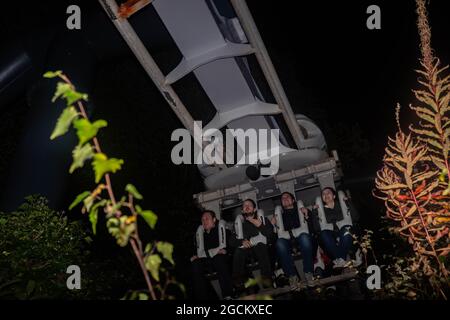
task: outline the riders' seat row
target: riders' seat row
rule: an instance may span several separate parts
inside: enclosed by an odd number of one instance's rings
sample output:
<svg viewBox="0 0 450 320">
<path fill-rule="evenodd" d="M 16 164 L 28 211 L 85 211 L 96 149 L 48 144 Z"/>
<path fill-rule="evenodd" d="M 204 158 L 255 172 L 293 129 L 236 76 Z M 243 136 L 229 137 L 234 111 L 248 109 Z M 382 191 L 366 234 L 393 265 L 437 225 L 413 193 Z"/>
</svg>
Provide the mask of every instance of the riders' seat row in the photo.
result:
<svg viewBox="0 0 450 320">
<path fill-rule="evenodd" d="M 225 220 L 217 220 L 215 212 L 208 210 L 202 211 L 201 222 L 195 235 L 195 253 L 191 258 L 193 278 L 194 297 L 203 300 L 212 297 L 208 292 L 208 280 L 212 281 L 219 298 L 230 298 L 244 294 L 249 270 L 258 278 L 260 287 L 269 288 L 277 284 L 275 274 L 282 274 L 292 290 L 298 288 L 301 277 L 309 286 L 313 286 L 313 279 L 328 273 L 338 273 L 353 262 L 356 250 L 354 243 L 354 225 L 357 221 L 358 215 L 352 204 L 343 191 L 336 192 L 332 187 L 323 188 L 311 206 L 306 207 L 301 199 L 296 199 L 294 195 L 288 192 L 281 193 L 280 205 L 276 206 L 272 214 L 266 216 L 253 199 L 246 199 L 242 202 L 241 211 L 234 219 L 234 226 L 228 229 Z M 228 260 L 232 260 L 231 268 Z"/>
</svg>

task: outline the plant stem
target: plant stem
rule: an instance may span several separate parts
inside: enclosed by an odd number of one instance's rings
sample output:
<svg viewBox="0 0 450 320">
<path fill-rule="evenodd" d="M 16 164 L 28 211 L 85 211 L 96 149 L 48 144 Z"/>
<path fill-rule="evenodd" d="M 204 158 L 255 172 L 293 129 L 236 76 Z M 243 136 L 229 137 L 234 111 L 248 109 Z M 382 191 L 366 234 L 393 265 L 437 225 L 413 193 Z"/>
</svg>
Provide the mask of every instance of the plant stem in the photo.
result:
<svg viewBox="0 0 450 320">
<path fill-rule="evenodd" d="M 426 225 L 421 212 L 420 210 L 421 208 L 418 203 L 417 199 L 413 191 L 411 191 L 411 194 L 417 209 L 421 222 L 422 225 L 426 234 L 426 236 L 427 240 L 430 245 L 438 264 L 444 276 L 447 276 L 447 272 L 445 268 L 439 258 L 436 252 L 435 248 L 428 231 L 428 227 Z"/>
<path fill-rule="evenodd" d="M 105 176 L 106 185 L 108 193 L 113 205 L 117 204 L 116 203 L 116 202 L 112 186 L 111 179 L 109 173 L 106 173 Z M 89 119 L 85 110 L 84 106 L 81 101 L 77 101 L 77 105 L 82 117 L 88 120 Z M 93 138 L 94 147 L 97 153 L 101 153 L 102 151 L 99 143 L 97 137 Z M 59 75 L 60 78 L 74 88 L 76 88 L 75 87 L 68 77 L 66 75 L 62 74 L 63 75 Z"/>
<path fill-rule="evenodd" d="M 130 240 L 132 247 L 137 259 L 138 259 L 139 264 L 144 275 L 145 280 L 150 293 L 153 300 L 157 300 L 151 281 L 144 263 L 142 252 L 138 249 L 135 238 L 131 238 Z"/>
<path fill-rule="evenodd" d="M 153 300 L 157 299 L 154 291 L 153 286 L 144 262 L 143 255 L 142 243 L 139 237 L 137 225 L 137 214 L 134 208 L 133 197 L 129 194 L 129 207 L 136 220 L 134 223 L 136 224 L 135 235 L 130 240 L 134 253 L 139 264 L 143 274 L 149 291 Z M 106 187 L 108 192 L 109 197 L 113 205 L 117 204 L 116 203 L 111 180 L 110 175 L 108 172 L 105 176 Z M 86 111 L 82 102 L 78 100 L 77 105 L 82 117 L 88 120 L 88 117 Z M 94 137 L 93 140 L 94 147 L 97 153 L 101 153 L 102 151 L 97 137 Z M 66 75 L 60 75 L 60 78 L 70 85 L 74 88 L 74 86 L 70 80 Z"/>
</svg>

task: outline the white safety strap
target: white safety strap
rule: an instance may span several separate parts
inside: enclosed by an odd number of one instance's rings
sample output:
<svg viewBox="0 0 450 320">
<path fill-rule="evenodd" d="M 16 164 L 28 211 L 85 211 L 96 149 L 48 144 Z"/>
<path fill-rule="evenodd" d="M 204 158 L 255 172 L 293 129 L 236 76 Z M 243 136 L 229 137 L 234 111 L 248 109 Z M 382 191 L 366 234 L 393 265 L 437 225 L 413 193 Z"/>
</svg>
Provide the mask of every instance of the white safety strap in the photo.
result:
<svg viewBox="0 0 450 320">
<path fill-rule="evenodd" d="M 333 224 L 331 223 L 327 223 L 327 221 L 325 215 L 324 206 L 321 198 L 320 196 L 316 198 L 316 205 L 318 206 L 317 210 L 318 210 L 319 223 L 320 225 L 321 231 L 328 230 L 333 231 L 334 229 Z"/>
<path fill-rule="evenodd" d="M 235 225 L 235 231 L 237 239 L 241 239 L 240 240 L 244 239 L 243 230 L 243 224 L 244 218 L 241 214 L 236 217 L 234 227 Z M 259 243 L 267 244 L 267 240 L 266 237 L 259 232 L 257 236 L 251 237 L 249 240 L 253 247 Z M 265 223 L 265 219 L 263 213 L 263 212 L 260 208 L 257 212 L 258 217 L 261 221 L 264 225 Z"/>
<path fill-rule="evenodd" d="M 219 239 L 219 246 L 208 250 L 210 257 L 213 257 L 218 254 L 219 250 L 227 248 L 226 247 L 226 234 L 225 221 L 221 220 L 220 220 L 218 225 Z"/>
<path fill-rule="evenodd" d="M 344 200 L 345 196 L 344 192 L 341 189 L 338 193 L 338 199 L 343 215 L 343 219 L 336 222 L 337 227 L 340 229 L 345 226 L 352 226 L 353 224 L 351 217 L 350 211 L 346 204 Z M 316 197 L 316 205 L 318 205 L 319 221 L 321 230 L 333 230 L 333 223 L 327 223 L 324 210 L 324 206 L 321 197 Z"/>
<path fill-rule="evenodd" d="M 204 247 L 204 230 L 202 225 L 200 225 L 197 229 L 196 236 L 197 254 L 198 257 L 201 258 L 205 258 L 207 257 L 206 254 Z"/>
<path fill-rule="evenodd" d="M 219 251 L 219 250 L 227 248 L 226 247 L 226 234 L 225 221 L 221 219 L 218 223 L 219 241 L 219 246 L 208 250 L 209 255 L 211 258 L 215 256 Z M 204 240 L 204 229 L 202 225 L 200 225 L 197 229 L 196 236 L 197 252 L 197 256 L 200 258 L 206 258 L 207 256 L 205 251 Z"/>
<path fill-rule="evenodd" d="M 303 233 L 305 233 L 309 234 L 308 224 L 307 223 L 304 214 L 302 213 L 300 209 L 304 207 L 303 203 L 300 199 L 297 203 L 298 213 L 300 224 L 299 228 L 292 229 L 292 233 L 294 237 L 298 237 L 299 236 Z M 277 233 L 279 238 L 281 238 L 289 240 L 290 238 L 289 232 L 285 230 L 282 217 L 282 211 L 281 206 L 277 206 L 275 209 L 275 216 L 277 224 Z"/>
<path fill-rule="evenodd" d="M 343 226 L 353 226 L 350 210 L 346 204 L 345 199 L 345 195 L 344 193 L 341 189 L 338 193 L 339 202 L 342 210 L 343 216 L 343 220 L 341 220 L 336 223 L 340 230 Z"/>
</svg>

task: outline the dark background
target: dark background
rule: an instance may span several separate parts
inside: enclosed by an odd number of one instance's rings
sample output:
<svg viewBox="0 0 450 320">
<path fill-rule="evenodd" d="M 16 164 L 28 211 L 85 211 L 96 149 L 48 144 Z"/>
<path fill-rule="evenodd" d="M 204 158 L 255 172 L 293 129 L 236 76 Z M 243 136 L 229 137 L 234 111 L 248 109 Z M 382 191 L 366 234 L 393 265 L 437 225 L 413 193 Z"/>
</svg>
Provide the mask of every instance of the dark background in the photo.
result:
<svg viewBox="0 0 450 320">
<path fill-rule="evenodd" d="M 417 75 L 413 70 L 418 68 L 420 54 L 414 1 L 350 1 L 344 2 L 262 1 L 247 1 L 295 113 L 304 113 L 318 123 L 325 135 L 330 149 L 337 149 L 341 157 L 348 186 L 360 207 L 363 226 L 377 230 L 382 210 L 370 194 L 376 170 L 380 168 L 387 136 L 395 133 L 395 106 L 398 101 L 403 106 L 401 119 L 405 125 L 414 119 L 407 107 L 413 100 L 412 89 L 417 88 Z M 170 152 L 173 145 L 169 136 L 181 124 L 137 61 L 117 34 L 110 37 L 99 32 L 98 27 L 114 28 L 96 1 L 39 1 L 25 4 L 18 2 L 8 4 L 0 21 L 0 34 L 2 38 L 0 57 L 18 43 L 39 53 L 26 82 L 14 84 L 17 92 L 11 95 L 9 89 L 0 91 L 6 97 L 0 106 L 0 193 L 4 194 L 17 174 L 15 164 L 28 126 L 39 110 L 31 106 L 33 88 L 41 86 L 44 80 L 40 79 L 49 57 L 60 49 L 49 45 L 51 38 L 64 38 L 68 43 L 79 42 L 80 53 L 86 48 L 94 53 L 95 59 L 86 63 L 92 64 L 93 80 L 88 84 L 92 117 L 106 119 L 109 124 L 98 136 L 107 155 L 125 159 L 124 169 L 112 177 L 117 191 L 130 181 L 146 196 L 142 206 L 154 210 L 159 216 L 156 238 L 173 242 L 176 249 L 177 273 L 182 282 L 189 283 L 187 259 L 190 253 L 192 235 L 198 222 L 199 216 L 192 201 L 192 194 L 204 190 L 195 165 L 176 166 L 171 163 Z M 445 65 L 449 62 L 450 44 L 448 40 L 449 22 L 443 1 L 434 0 L 429 3 L 429 14 L 432 30 L 432 47 Z M 178 62 L 179 57 L 164 37 L 165 32 L 156 16 L 154 21 L 147 21 L 146 32 L 154 39 L 149 50 L 164 71 L 169 70 Z M 52 204 L 59 209 L 65 209 L 76 194 L 93 186 L 93 178 L 89 168 L 85 168 L 66 178 L 64 172 L 59 173 L 67 183 L 61 186 L 63 197 Z M 82 11 L 82 31 L 67 31 L 65 25 L 67 4 L 79 3 Z M 128 254 L 127 249 L 118 250 L 101 227 L 97 242 L 98 255 Z M 366 9 L 372 3 L 381 7 L 381 30 L 367 30 L 366 25 Z M 200 98 L 189 96 L 195 84 L 188 79 L 176 86 L 176 91 L 192 105 L 199 104 Z M 76 51 L 62 52 L 77 63 Z M 138 14 L 131 19 L 137 26 L 142 22 Z M 49 141 L 35 141 L 38 146 Z M 80 217 L 75 213 L 70 213 L 75 220 Z M 70 163 L 70 152 L 65 155 Z M 56 118 L 48 120 L 53 125 Z"/>
</svg>

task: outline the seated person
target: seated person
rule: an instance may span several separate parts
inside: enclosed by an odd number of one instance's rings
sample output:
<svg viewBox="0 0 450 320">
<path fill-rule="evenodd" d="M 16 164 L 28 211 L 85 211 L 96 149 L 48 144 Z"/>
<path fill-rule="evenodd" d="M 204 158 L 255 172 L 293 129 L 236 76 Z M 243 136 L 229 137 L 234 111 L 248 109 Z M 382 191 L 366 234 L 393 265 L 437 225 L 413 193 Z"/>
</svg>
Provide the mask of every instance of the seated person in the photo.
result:
<svg viewBox="0 0 450 320">
<path fill-rule="evenodd" d="M 353 226 L 352 217 L 349 210 L 354 210 L 354 208 L 346 203 L 347 199 L 341 190 L 338 198 L 335 189 L 327 187 L 322 190 L 321 197 L 322 201 L 317 201 L 315 206 L 318 210 L 318 214 L 321 226 L 320 239 L 323 247 L 326 253 L 333 261 L 333 268 L 338 269 L 345 267 L 348 254 L 349 254 L 353 247 L 352 224 Z"/>
<path fill-rule="evenodd" d="M 242 214 L 236 218 L 235 229 L 236 227 L 236 236 L 233 240 L 232 245 L 236 248 L 233 259 L 233 281 L 238 290 L 242 290 L 244 285 L 246 269 L 245 268 L 247 260 L 253 255 L 259 264 L 261 271 L 261 275 L 263 287 L 268 287 L 272 286 L 272 274 L 271 265 L 267 245 L 274 236 L 273 227 L 270 222 L 263 217 L 259 218 L 257 214 L 256 203 L 251 199 L 247 199 L 243 202 L 242 209 Z"/>
<path fill-rule="evenodd" d="M 199 227 L 196 234 L 196 254 L 191 258 L 192 266 L 194 293 L 195 298 L 204 300 L 208 299 L 207 281 L 205 277 L 205 271 L 212 268 L 217 271 L 219 283 L 222 293 L 222 297 L 227 298 L 232 296 L 232 281 L 227 262 L 226 250 L 227 236 L 223 221 L 217 221 L 215 213 L 210 210 L 204 210 L 201 219 L 202 224 Z"/>
<path fill-rule="evenodd" d="M 303 270 L 308 283 L 313 280 L 314 260 L 316 253 L 317 245 L 311 236 L 308 228 L 308 224 L 305 219 L 307 218 L 307 210 L 303 207 L 299 209 L 293 195 L 287 191 L 281 194 L 281 200 L 282 208 L 280 213 L 276 208 L 276 212 L 272 220 L 272 224 L 276 225 L 278 232 L 278 238 L 276 242 L 276 250 L 279 257 L 283 271 L 289 279 L 289 284 L 293 290 L 297 287 L 299 281 L 292 256 L 293 246 L 298 246 L 302 255 L 303 261 Z"/>
</svg>

